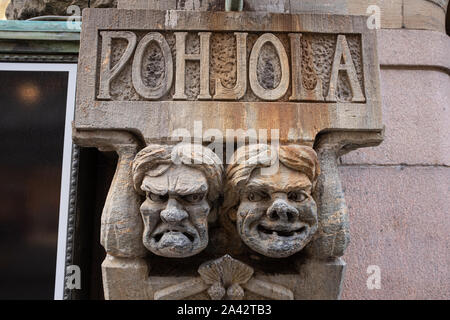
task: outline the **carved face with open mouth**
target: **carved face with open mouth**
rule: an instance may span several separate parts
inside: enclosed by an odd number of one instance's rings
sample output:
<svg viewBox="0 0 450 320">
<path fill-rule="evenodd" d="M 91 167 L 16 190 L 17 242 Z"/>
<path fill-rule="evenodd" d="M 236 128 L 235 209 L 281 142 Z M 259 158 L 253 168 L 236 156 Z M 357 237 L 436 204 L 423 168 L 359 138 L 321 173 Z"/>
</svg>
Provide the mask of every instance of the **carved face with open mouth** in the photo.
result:
<svg viewBox="0 0 450 320">
<path fill-rule="evenodd" d="M 146 199 L 140 208 L 144 224 L 143 242 L 147 249 L 157 255 L 168 257 L 175 257 L 179 258 L 192 256 L 203 250 L 208 245 L 208 215 L 211 209 L 207 200 L 208 184 L 204 175 L 200 170 L 182 165 L 175 165 L 159 176 L 146 176 L 143 180 L 141 188 L 146 194 Z"/>
<path fill-rule="evenodd" d="M 304 248 L 317 230 L 318 221 L 316 204 L 311 195 L 312 184 L 306 175 L 280 164 L 278 172 L 273 175 L 261 175 L 260 170 L 254 170 L 243 191 L 236 218 L 238 231 L 244 243 L 257 252 L 269 257 L 279 258 L 291 256 Z"/>
</svg>

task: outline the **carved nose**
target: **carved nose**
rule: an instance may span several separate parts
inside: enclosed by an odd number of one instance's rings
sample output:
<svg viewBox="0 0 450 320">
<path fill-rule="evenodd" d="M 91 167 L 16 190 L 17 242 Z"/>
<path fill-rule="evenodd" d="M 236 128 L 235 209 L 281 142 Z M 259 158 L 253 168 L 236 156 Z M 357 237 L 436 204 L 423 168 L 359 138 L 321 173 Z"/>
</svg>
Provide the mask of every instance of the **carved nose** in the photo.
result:
<svg viewBox="0 0 450 320">
<path fill-rule="evenodd" d="M 182 221 L 187 218 L 188 218 L 188 213 L 184 210 L 183 209 L 175 199 L 169 199 L 167 206 L 165 210 L 161 211 L 160 216 L 162 221 L 169 224 L 176 224 Z"/>
<path fill-rule="evenodd" d="M 297 219 L 299 215 L 298 210 L 293 207 L 285 202 L 284 200 L 278 199 L 276 200 L 275 200 L 271 206 L 267 211 L 267 216 L 268 216 L 270 220 L 275 221 L 280 220 L 278 221 L 285 222 L 292 222 L 296 219 Z"/>
</svg>

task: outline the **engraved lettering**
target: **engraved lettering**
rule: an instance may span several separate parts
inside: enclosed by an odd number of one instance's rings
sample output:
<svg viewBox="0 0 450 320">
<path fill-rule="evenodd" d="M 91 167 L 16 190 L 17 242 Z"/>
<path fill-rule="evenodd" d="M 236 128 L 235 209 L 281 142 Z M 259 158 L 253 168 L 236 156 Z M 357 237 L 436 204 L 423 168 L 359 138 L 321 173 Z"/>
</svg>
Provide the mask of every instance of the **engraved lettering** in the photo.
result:
<svg viewBox="0 0 450 320">
<path fill-rule="evenodd" d="M 153 32 L 146 35 L 138 44 L 134 58 L 132 68 L 132 82 L 134 87 L 138 94 L 147 99 L 156 100 L 164 96 L 169 90 L 172 85 L 173 75 L 173 65 L 172 56 L 169 45 L 165 39 L 160 33 Z M 154 87 L 150 87 L 145 84 L 142 77 L 142 69 L 143 57 L 146 49 L 153 41 L 160 47 L 164 60 L 164 73 L 158 85 Z"/>
<path fill-rule="evenodd" d="M 210 45 L 210 40 L 211 32 L 199 32 L 200 42 L 200 54 L 186 54 L 186 40 L 187 32 L 175 32 L 176 42 L 176 69 L 177 71 L 175 85 L 175 93 L 172 99 L 179 100 L 187 99 L 185 92 L 185 64 L 186 60 L 200 60 L 200 92 L 197 98 L 201 100 L 211 99 L 209 87 L 209 67 Z"/>
<path fill-rule="evenodd" d="M 215 88 L 215 92 L 214 99 L 233 100 L 239 100 L 245 95 L 247 88 L 247 48 L 246 44 L 247 38 L 248 33 L 234 33 L 236 37 L 237 59 L 236 83 L 233 88 L 228 88 L 223 86 L 220 79 L 216 79 Z"/>
<path fill-rule="evenodd" d="M 274 35 L 270 33 L 265 33 L 258 38 L 254 45 L 250 56 L 249 67 L 249 77 L 250 85 L 255 95 L 264 100 L 274 101 L 280 99 L 287 92 L 289 85 L 289 64 L 287 55 L 283 45 L 279 39 Z M 274 46 L 280 60 L 281 68 L 281 73 L 282 73 L 280 81 L 277 87 L 273 89 L 264 89 L 259 82 L 257 72 L 258 59 L 262 48 L 268 41 Z"/>
<path fill-rule="evenodd" d="M 97 97 L 99 99 L 103 99 L 107 100 L 111 99 L 110 92 L 110 83 L 123 69 L 130 58 L 136 46 L 137 38 L 133 32 L 125 31 L 105 31 L 100 33 L 102 40 L 102 48 L 100 68 L 99 93 Z M 112 38 L 122 38 L 128 41 L 127 47 L 124 53 L 118 62 L 111 68 Z"/>
<path fill-rule="evenodd" d="M 295 101 L 305 100 L 314 101 L 323 101 L 324 99 L 322 92 L 323 88 L 321 79 L 317 75 L 317 82 L 315 87 L 313 90 L 309 90 L 303 86 L 302 61 L 302 53 L 301 40 L 302 34 L 296 33 L 290 33 L 289 35 L 291 47 L 292 73 L 292 94 L 288 100 Z"/>
<path fill-rule="evenodd" d="M 335 102 L 339 100 L 336 95 L 338 80 L 338 76 L 340 71 L 345 71 L 348 77 L 352 93 L 352 102 L 366 102 L 360 86 L 355 68 L 345 35 L 338 35 L 336 48 L 333 62 L 330 82 L 330 86 L 328 94 L 326 100 L 330 102 Z M 342 60 L 344 63 L 340 64 Z"/>
</svg>

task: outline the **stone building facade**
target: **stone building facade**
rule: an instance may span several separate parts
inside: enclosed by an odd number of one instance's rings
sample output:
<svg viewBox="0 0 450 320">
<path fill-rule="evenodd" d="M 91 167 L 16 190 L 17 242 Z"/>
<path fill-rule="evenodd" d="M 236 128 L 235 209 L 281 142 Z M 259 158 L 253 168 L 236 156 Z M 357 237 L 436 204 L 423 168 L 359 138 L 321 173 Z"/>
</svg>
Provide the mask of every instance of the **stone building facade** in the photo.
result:
<svg viewBox="0 0 450 320">
<path fill-rule="evenodd" d="M 358 149 L 339 158 L 339 172 L 348 208 L 351 240 L 343 257 L 347 264 L 347 268 L 343 284 L 342 299 L 450 299 L 449 251 L 450 237 L 448 232 L 450 225 L 449 213 L 450 149 L 449 111 L 450 105 L 450 39 L 446 31 L 446 23 L 448 0 L 335 0 L 298 0 L 294 1 L 244 0 L 244 11 L 283 13 L 307 13 L 341 15 L 364 15 L 369 19 L 380 8 L 380 29 L 376 31 L 378 56 L 380 69 L 382 110 L 384 128 L 384 141 L 378 147 Z M 220 11 L 224 9 L 224 1 L 212 0 L 161 1 L 145 0 L 118 0 L 117 7 L 121 9 L 179 10 L 198 11 Z M 21 18 L 19 1 L 13 1 L 8 9 L 10 17 Z M 368 283 L 371 275 L 379 272 L 381 279 L 380 287 L 371 287 Z M 47 14 L 45 10 L 38 12 Z"/>
</svg>

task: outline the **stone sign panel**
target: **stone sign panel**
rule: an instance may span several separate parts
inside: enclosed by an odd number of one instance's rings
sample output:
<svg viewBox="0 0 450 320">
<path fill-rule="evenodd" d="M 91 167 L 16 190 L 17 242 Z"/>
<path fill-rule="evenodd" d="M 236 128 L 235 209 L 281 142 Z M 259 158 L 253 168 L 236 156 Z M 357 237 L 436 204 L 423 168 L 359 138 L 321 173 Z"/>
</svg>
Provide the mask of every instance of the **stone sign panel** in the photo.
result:
<svg viewBox="0 0 450 320">
<path fill-rule="evenodd" d="M 77 99 L 79 105 L 74 127 L 82 130 L 91 128 L 104 129 L 128 128 L 133 130 L 148 142 L 167 140 L 176 128 L 184 127 L 193 132 L 194 120 L 202 120 L 203 131 L 213 128 L 221 130 L 259 128 L 280 129 L 280 141 L 312 143 L 318 132 L 326 130 L 382 130 L 378 76 L 378 64 L 374 31 L 367 30 L 365 18 L 354 16 L 300 15 L 253 13 L 123 10 L 106 9 L 87 11 L 84 17 L 80 55 L 80 74 Z"/>
<path fill-rule="evenodd" d="M 349 241 L 348 215 L 337 167 L 337 157 L 359 147 L 378 145 L 382 140 L 381 104 L 375 32 L 367 29 L 365 17 L 327 15 L 218 12 L 93 9 L 84 11 L 79 65 L 74 137 L 76 144 L 117 152 L 119 160 L 102 214 L 100 241 L 108 254 L 102 265 L 105 299 L 339 299 L 345 264 L 341 258 Z"/>
</svg>

